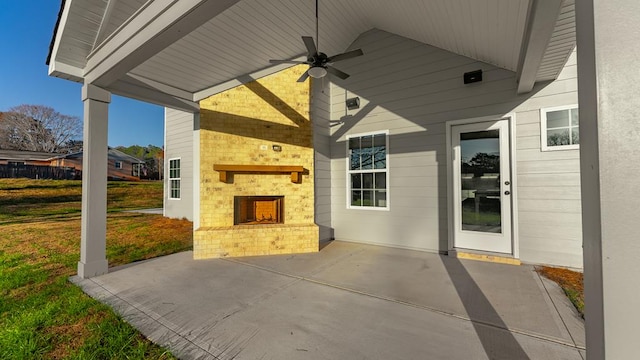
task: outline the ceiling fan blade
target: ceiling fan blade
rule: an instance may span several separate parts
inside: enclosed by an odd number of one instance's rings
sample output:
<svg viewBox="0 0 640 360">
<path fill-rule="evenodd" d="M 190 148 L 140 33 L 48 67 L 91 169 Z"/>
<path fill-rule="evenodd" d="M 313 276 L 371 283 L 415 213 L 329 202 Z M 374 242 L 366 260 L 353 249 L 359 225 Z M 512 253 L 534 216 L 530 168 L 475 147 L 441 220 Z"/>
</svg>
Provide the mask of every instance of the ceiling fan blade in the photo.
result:
<svg viewBox="0 0 640 360">
<path fill-rule="evenodd" d="M 312 37 L 306 36 L 302 36 L 302 39 L 308 52 L 308 57 L 312 57 L 318 53 L 317 48 L 314 41 Z"/>
<path fill-rule="evenodd" d="M 349 78 L 347 77 L 351 76 L 339 70 L 329 66 L 326 67 L 327 72 L 338 77 L 343 80 Z"/>
<path fill-rule="evenodd" d="M 361 49 L 358 49 L 344 53 L 332 56 L 327 59 L 327 62 L 335 62 L 360 56 L 364 55 L 363 51 Z"/>
<path fill-rule="evenodd" d="M 307 64 L 307 62 L 305 61 L 286 60 L 272 60 L 274 59 L 268 61 L 273 64 Z"/>
<path fill-rule="evenodd" d="M 300 77 L 297 81 L 298 82 L 302 82 L 306 81 L 306 80 L 309 76 L 308 71 L 305 71 Z"/>
</svg>

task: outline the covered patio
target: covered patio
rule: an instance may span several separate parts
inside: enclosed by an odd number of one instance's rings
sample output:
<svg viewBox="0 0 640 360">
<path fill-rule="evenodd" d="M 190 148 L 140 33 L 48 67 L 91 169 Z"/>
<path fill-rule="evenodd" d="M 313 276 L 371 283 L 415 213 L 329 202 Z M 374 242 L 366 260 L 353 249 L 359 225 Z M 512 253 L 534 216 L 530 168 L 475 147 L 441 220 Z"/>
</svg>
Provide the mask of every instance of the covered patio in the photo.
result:
<svg viewBox="0 0 640 360">
<path fill-rule="evenodd" d="M 112 307 L 151 340 L 169 348 L 177 357 L 187 359 L 506 359 L 584 359 L 584 323 L 557 285 L 538 275 L 531 266 L 518 266 L 472 261 L 415 251 L 335 241 L 325 245 L 319 253 L 227 259 L 195 260 L 189 251 L 111 270 L 108 274 L 88 279 L 71 279 L 90 295 Z"/>
<path fill-rule="evenodd" d="M 576 28 L 578 56 L 582 217 L 586 298 L 586 344 L 590 359 L 623 359 L 636 357 L 635 341 L 640 322 L 639 271 L 640 248 L 637 243 L 637 202 L 633 201 L 640 172 L 636 159 L 640 157 L 637 95 L 640 91 L 640 77 L 635 64 L 640 55 L 637 30 L 640 19 L 640 3 L 632 0 L 590 0 L 586 1 L 536 0 L 401 1 L 365 0 L 351 1 L 321 0 L 318 47 L 328 54 L 343 53 L 359 35 L 371 29 L 379 29 L 491 64 L 515 73 L 518 94 L 526 94 L 538 83 L 554 78 L 576 43 L 556 34 Z M 198 122 L 199 100 L 283 69 L 288 65 L 269 66 L 269 59 L 299 59 L 305 54 L 299 36 L 314 34 L 314 6 L 312 1 L 204 0 L 109 1 L 97 0 L 65 0 L 62 6 L 49 57 L 50 75 L 82 83 L 82 100 L 84 104 L 84 158 L 81 259 L 78 265 L 78 276 L 84 279 L 107 274 L 108 265 L 105 253 L 108 105 L 113 93 L 193 113 L 194 124 Z M 486 348 L 484 341 L 461 345 L 451 343 L 451 351 Z M 347 62 L 342 69 L 352 74 L 376 69 L 350 67 Z M 570 28 L 556 27 L 566 10 Z M 346 279 L 357 274 L 356 268 L 354 273 L 340 273 Z M 135 267 L 141 272 L 152 262 Z M 124 272 L 115 272 L 103 278 L 116 277 Z M 87 280 L 99 284 L 102 278 Z M 305 280 L 296 286 L 310 285 Z M 198 213 L 193 227 L 198 227 Z M 451 331 L 465 331 L 463 326 Z M 367 301 L 381 301 L 375 297 Z"/>
</svg>

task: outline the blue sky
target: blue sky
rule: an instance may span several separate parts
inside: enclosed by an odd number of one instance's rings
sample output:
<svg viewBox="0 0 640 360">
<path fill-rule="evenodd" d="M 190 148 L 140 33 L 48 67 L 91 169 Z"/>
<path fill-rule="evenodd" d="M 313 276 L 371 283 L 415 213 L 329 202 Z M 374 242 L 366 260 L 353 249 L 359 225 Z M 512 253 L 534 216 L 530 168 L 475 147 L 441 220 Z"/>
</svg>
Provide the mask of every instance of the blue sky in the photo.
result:
<svg viewBox="0 0 640 360">
<path fill-rule="evenodd" d="M 0 111 L 5 111 L 14 106 L 24 104 L 45 105 L 53 108 L 63 114 L 82 117 L 83 109 L 81 98 L 81 84 L 48 76 L 48 68 L 45 64 L 61 0 L 41 0 L 37 1 L 15 0 L 0 0 L 0 59 Z M 109 125 L 108 142 L 110 146 L 149 145 L 163 146 L 163 108 L 158 106 L 113 95 L 109 110 Z"/>
</svg>

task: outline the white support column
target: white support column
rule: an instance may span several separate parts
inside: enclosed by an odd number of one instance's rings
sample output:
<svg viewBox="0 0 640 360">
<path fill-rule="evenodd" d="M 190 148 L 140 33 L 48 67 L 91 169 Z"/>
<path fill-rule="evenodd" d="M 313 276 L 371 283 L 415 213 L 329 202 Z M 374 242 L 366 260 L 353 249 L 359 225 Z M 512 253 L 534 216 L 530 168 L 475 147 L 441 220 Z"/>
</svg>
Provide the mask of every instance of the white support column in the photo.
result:
<svg viewBox="0 0 640 360">
<path fill-rule="evenodd" d="M 107 189 L 107 159 L 108 145 L 107 140 L 108 118 L 108 107 L 111 100 L 111 93 L 91 84 L 85 84 L 82 88 L 82 100 L 84 104 L 83 149 L 82 194 L 81 250 L 81 257 L 78 266 L 78 275 L 82 278 L 87 278 L 107 273 L 108 267 L 106 256 L 106 211 Z"/>
<path fill-rule="evenodd" d="M 589 360 L 638 358 L 637 342 L 640 331 L 640 253 L 638 188 L 640 184 L 640 103 L 638 99 L 640 92 L 640 72 L 637 67 L 640 56 L 640 0 L 582 0 L 576 2 L 576 9 L 580 127 L 580 140 L 585 286 L 586 334 L 587 356 Z"/>
</svg>

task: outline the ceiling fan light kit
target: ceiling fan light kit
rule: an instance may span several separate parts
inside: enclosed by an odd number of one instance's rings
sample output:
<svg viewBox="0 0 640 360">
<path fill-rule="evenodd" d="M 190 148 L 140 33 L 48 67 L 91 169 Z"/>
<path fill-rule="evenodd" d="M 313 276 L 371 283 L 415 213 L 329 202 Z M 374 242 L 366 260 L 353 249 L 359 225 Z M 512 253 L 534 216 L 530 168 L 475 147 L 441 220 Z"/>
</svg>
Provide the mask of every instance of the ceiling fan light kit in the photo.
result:
<svg viewBox="0 0 640 360">
<path fill-rule="evenodd" d="M 318 0 L 316 0 L 316 40 L 309 36 L 301 36 L 307 52 L 307 61 L 277 60 L 270 60 L 270 63 L 277 64 L 289 63 L 290 64 L 307 64 L 311 67 L 296 81 L 303 82 L 309 77 L 316 78 L 322 78 L 329 73 L 343 80 L 349 77 L 349 75 L 331 66 L 335 62 L 360 56 L 364 54 L 361 49 L 354 50 L 329 57 L 325 53 L 319 52 L 316 44 L 318 41 Z"/>
<path fill-rule="evenodd" d="M 307 72 L 309 76 L 311 76 L 313 78 L 321 78 L 327 75 L 327 70 L 323 67 L 318 66 L 314 66 L 310 68 L 309 68 Z"/>
</svg>

